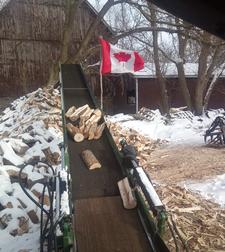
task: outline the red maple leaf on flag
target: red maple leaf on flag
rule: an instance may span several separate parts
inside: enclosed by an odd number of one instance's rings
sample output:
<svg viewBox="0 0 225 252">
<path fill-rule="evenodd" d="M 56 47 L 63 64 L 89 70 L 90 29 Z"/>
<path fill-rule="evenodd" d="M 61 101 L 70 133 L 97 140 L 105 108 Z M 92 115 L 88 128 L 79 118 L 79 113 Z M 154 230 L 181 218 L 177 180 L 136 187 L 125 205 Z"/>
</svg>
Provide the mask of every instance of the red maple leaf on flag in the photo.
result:
<svg viewBox="0 0 225 252">
<path fill-rule="evenodd" d="M 120 52 L 118 53 L 114 53 L 114 57 L 120 62 L 126 62 L 130 60 L 131 56 L 132 55 L 124 52 Z"/>
</svg>

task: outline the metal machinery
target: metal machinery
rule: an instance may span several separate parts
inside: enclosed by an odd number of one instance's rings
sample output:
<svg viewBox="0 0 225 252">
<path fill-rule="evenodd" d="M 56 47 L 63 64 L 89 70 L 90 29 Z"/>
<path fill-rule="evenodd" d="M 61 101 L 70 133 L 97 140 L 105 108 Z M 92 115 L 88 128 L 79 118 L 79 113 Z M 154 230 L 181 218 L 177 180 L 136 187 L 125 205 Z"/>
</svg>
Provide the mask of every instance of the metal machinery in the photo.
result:
<svg viewBox="0 0 225 252">
<path fill-rule="evenodd" d="M 205 142 L 209 145 L 217 145 L 221 146 L 225 145 L 225 117 L 221 116 L 217 116 L 213 122 L 210 127 L 206 132 L 204 138 Z"/>
<path fill-rule="evenodd" d="M 114 251 L 132 251 L 136 252 L 141 251 L 156 251 L 160 252 L 169 251 L 163 241 L 163 232 L 166 221 L 166 212 L 149 178 L 142 168 L 138 166 L 135 156 L 130 155 L 128 150 L 133 148 L 124 142 L 123 147 L 120 153 L 107 127 L 104 131 L 102 137 L 98 140 L 88 141 L 88 140 L 78 143 L 67 137 L 65 127 L 66 121 L 64 116 L 65 112 L 72 106 L 78 107 L 87 104 L 93 108 L 97 107 L 94 97 L 86 81 L 80 65 L 69 65 L 61 65 L 61 70 L 60 77 L 62 97 L 62 108 L 64 135 L 64 142 L 63 157 L 65 168 L 68 172 L 69 191 L 71 207 L 71 213 L 73 209 L 73 218 L 71 222 L 74 234 L 74 251 L 84 252 L 101 251 L 107 252 Z M 117 184 L 117 182 L 127 176 L 137 202 L 137 207 L 131 210 L 127 210 L 123 208 Z M 89 171 L 85 166 L 80 157 L 80 152 L 86 148 L 92 150 L 101 162 L 103 168 L 93 171 Z"/>
</svg>

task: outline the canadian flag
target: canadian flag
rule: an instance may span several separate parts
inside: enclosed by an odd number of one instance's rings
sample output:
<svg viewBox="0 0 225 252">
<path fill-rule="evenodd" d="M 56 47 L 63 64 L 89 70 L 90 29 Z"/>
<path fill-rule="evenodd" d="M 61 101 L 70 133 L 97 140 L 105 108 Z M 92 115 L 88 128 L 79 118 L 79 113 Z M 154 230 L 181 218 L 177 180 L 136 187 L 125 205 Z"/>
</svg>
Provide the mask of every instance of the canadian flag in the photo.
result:
<svg viewBox="0 0 225 252">
<path fill-rule="evenodd" d="M 144 61 L 142 57 L 135 51 L 126 50 L 120 49 L 111 44 L 105 40 L 104 40 L 100 38 L 100 42 L 102 47 L 102 53 L 101 72 L 102 74 L 113 73 L 133 73 L 140 70 L 144 68 Z"/>
</svg>

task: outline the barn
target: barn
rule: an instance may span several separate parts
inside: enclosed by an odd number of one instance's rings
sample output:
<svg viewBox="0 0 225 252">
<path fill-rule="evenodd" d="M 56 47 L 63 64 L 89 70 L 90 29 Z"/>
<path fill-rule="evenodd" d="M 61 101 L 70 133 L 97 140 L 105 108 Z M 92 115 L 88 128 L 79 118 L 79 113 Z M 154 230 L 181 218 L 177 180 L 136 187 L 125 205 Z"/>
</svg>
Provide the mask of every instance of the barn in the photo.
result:
<svg viewBox="0 0 225 252">
<path fill-rule="evenodd" d="M 45 84 L 48 78 L 50 69 L 53 63 L 58 62 L 64 28 L 65 18 L 65 1 L 61 0 L 10 0 L 0 11 L 0 97 L 9 96 L 18 96 L 36 89 Z M 71 43 L 69 51 L 72 56 L 76 51 L 90 26 L 96 17 L 97 13 L 87 0 L 83 2 L 74 19 Z M 91 43 L 98 44 L 98 36 L 101 34 L 106 38 L 110 36 L 112 31 L 106 23 L 102 21 L 96 30 Z M 89 63 L 94 63 L 98 60 L 91 58 Z"/>
<path fill-rule="evenodd" d="M 160 92 L 158 83 L 157 79 L 155 75 L 155 71 L 154 64 L 148 63 L 144 69 L 133 74 L 128 75 L 118 76 L 118 81 L 122 79 L 123 84 L 122 88 L 116 85 L 114 95 L 112 99 L 112 108 L 111 113 L 115 114 L 118 113 L 134 113 L 142 107 L 146 107 L 152 109 L 157 109 L 161 107 L 160 96 Z M 177 72 L 175 64 L 168 63 L 163 65 L 163 73 L 166 79 L 169 101 L 170 107 L 180 107 L 185 106 L 184 100 L 182 94 L 179 84 Z M 217 81 L 216 85 L 210 99 L 209 104 L 209 108 L 218 108 L 225 107 L 225 73 L 223 73 Z M 198 64 L 194 63 L 187 63 L 184 65 L 185 69 L 185 74 L 188 88 L 193 99 L 195 87 L 197 80 Z"/>
</svg>

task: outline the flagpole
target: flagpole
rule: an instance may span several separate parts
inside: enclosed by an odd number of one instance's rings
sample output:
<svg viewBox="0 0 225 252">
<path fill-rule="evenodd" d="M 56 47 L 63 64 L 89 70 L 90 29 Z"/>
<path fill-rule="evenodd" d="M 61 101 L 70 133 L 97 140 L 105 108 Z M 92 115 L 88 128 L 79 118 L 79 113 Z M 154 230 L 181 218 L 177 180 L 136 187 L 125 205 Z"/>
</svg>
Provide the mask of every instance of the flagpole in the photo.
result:
<svg viewBox="0 0 225 252">
<path fill-rule="evenodd" d="M 138 95 L 139 97 L 138 90 L 138 78 L 135 79 L 136 85 L 136 115 L 138 113 L 138 109 L 139 105 L 138 102 L 139 104 L 138 97 L 139 99 Z"/>
<path fill-rule="evenodd" d="M 102 111 L 103 109 L 103 80 L 101 71 L 101 67 L 100 69 L 100 85 L 101 93 L 100 97 L 101 95 L 100 99 L 101 105 L 100 103 L 101 109 Z"/>
<path fill-rule="evenodd" d="M 102 51 L 100 48 L 100 107 L 102 111 L 103 109 L 103 84 L 102 69 Z M 104 37 L 100 36 L 99 35 L 99 39 L 101 39 Z"/>
</svg>

